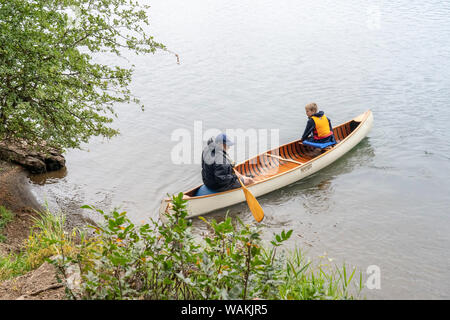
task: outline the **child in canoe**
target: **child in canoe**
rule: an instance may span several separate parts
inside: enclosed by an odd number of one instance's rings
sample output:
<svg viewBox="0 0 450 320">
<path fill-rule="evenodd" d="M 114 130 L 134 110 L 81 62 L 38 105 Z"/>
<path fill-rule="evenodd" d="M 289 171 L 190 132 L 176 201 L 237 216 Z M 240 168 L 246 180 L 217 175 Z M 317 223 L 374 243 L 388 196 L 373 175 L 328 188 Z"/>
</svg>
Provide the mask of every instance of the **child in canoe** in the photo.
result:
<svg viewBox="0 0 450 320">
<path fill-rule="evenodd" d="M 335 142 L 332 125 L 330 119 L 326 117 L 323 111 L 318 111 L 317 103 L 308 103 L 305 107 L 306 114 L 309 118 L 304 132 L 300 142 L 302 142 L 306 140 L 311 142 L 318 143 L 322 143 Z"/>
</svg>

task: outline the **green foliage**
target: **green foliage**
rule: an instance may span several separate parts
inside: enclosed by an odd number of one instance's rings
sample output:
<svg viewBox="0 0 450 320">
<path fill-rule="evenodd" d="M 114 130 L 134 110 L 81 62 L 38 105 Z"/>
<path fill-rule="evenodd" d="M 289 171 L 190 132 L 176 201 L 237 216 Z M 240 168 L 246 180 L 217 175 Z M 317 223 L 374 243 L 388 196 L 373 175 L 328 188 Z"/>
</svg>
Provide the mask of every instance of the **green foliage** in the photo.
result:
<svg viewBox="0 0 450 320">
<path fill-rule="evenodd" d="M 5 257 L 0 257 L 0 281 L 21 275 L 38 267 L 50 257 L 57 255 L 72 256 L 76 254 L 75 238 L 75 234 L 68 234 L 64 229 L 65 218 L 63 214 L 53 214 L 47 209 L 40 213 L 37 218 L 34 218 L 34 225 L 27 240 L 25 241 L 24 248 L 19 254 L 11 254 Z M 78 234 L 82 234 L 80 231 Z"/>
<path fill-rule="evenodd" d="M 8 256 L 0 256 L 0 282 L 7 279 L 22 275 L 30 270 L 25 258 L 24 254 L 19 254 L 15 255 L 11 254 Z"/>
<path fill-rule="evenodd" d="M 93 61 L 96 53 L 109 53 L 120 57 L 123 51 L 130 51 L 138 54 L 153 53 L 159 49 L 167 50 L 162 44 L 156 42 L 147 32 L 146 28 L 149 24 L 147 13 L 149 6 L 141 5 L 136 1 L 120 0 L 104 0 L 100 1 L 86 0 L 0 0 L 0 140 L 8 138 L 18 138 L 33 142 L 46 141 L 53 146 L 76 148 L 93 136 L 111 137 L 119 133 L 108 125 L 116 115 L 113 108 L 114 103 L 139 103 L 138 99 L 132 95 L 128 87 L 133 73 L 133 67 L 111 66 Z M 76 19 L 70 18 L 71 11 Z"/>
<path fill-rule="evenodd" d="M 13 220 L 14 214 L 10 211 L 5 208 L 6 207 L 0 206 L 0 242 L 4 242 L 6 240 L 4 234 L 3 236 L 2 231 L 7 224 Z"/>
<path fill-rule="evenodd" d="M 314 271 L 310 270 L 311 263 L 304 261 L 299 251 L 291 258 L 277 252 L 281 244 L 291 236 L 292 230 L 275 235 L 270 248 L 263 246 L 259 227 L 247 225 L 238 219 L 235 223 L 229 216 L 222 222 L 202 220 L 210 227 L 210 234 L 205 237 L 195 237 L 191 232 L 191 222 L 187 219 L 186 202 L 181 194 L 172 197 L 172 214 L 165 214 L 165 224 L 152 220 L 150 224 L 135 226 L 127 217 L 126 212 L 120 212 L 116 210 L 109 214 L 89 206 L 83 208 L 95 210 L 103 216 L 104 221 L 99 227 L 93 227 L 97 236 L 80 242 L 76 249 L 76 254 L 66 257 L 62 249 L 63 258 L 52 261 L 64 276 L 69 265 L 77 264 L 81 272 L 82 284 L 81 292 L 75 293 L 67 289 L 70 298 L 95 299 L 250 299 L 254 298 L 271 299 L 325 299 L 352 298 L 347 289 L 352 277 L 345 277 L 345 287 L 340 285 L 342 277 L 340 274 L 326 274 L 324 267 Z"/>
</svg>

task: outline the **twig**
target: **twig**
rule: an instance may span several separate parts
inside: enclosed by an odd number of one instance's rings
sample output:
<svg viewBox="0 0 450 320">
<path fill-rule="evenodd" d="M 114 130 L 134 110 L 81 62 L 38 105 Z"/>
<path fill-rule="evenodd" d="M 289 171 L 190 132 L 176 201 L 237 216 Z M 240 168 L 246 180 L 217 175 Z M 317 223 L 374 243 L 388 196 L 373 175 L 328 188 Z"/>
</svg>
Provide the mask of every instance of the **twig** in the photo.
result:
<svg viewBox="0 0 450 320">
<path fill-rule="evenodd" d="M 63 284 L 55 284 L 53 285 L 52 285 L 43 289 L 37 291 L 30 294 L 28 295 L 31 296 L 35 296 L 41 293 L 46 291 L 60 288 L 64 286 Z"/>
<path fill-rule="evenodd" d="M 177 64 L 180 64 L 180 59 L 178 54 L 172 51 L 167 49 L 163 49 L 163 50 L 172 54 L 176 56 L 177 60 Z"/>
</svg>

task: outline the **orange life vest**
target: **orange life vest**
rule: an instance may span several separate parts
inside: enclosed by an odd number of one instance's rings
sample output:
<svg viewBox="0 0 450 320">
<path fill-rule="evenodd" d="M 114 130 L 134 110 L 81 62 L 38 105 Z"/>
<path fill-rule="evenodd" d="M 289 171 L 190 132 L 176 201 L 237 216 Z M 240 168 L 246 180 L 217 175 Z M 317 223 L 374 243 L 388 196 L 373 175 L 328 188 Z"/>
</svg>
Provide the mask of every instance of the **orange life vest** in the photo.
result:
<svg viewBox="0 0 450 320">
<path fill-rule="evenodd" d="M 324 139 L 334 134 L 330 128 L 330 127 L 328 119 L 324 114 L 321 118 L 314 116 L 310 117 L 314 120 L 315 124 L 315 128 L 313 132 L 313 136 L 315 140 Z"/>
</svg>

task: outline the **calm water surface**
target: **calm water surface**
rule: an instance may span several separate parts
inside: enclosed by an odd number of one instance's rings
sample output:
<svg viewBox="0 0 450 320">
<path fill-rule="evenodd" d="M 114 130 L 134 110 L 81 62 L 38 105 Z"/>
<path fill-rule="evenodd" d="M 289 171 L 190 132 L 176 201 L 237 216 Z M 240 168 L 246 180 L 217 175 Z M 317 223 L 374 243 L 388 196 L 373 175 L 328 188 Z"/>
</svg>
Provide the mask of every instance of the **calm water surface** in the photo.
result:
<svg viewBox="0 0 450 320">
<path fill-rule="evenodd" d="M 194 121 L 202 121 L 203 130 L 235 128 L 278 129 L 281 144 L 300 138 L 306 123 L 303 106 L 315 100 L 337 126 L 370 108 L 374 114 L 374 126 L 368 137 L 339 161 L 309 178 L 259 198 L 267 216 L 264 221 L 266 238 L 284 229 L 295 229 L 288 246 L 301 246 L 312 258 L 325 253 L 339 263 L 344 261 L 364 272 L 369 265 L 378 265 L 381 271 L 381 290 L 365 290 L 367 298 L 430 298 L 435 299 L 450 298 L 450 173 L 450 110 L 450 3 L 443 1 L 348 1 L 337 3 L 333 1 L 261 0 L 195 1 L 153 0 L 151 12 L 152 35 L 181 56 L 181 65 L 176 64 L 175 56 L 166 53 L 128 58 L 137 67 L 132 88 L 146 106 L 145 113 L 133 105 L 118 105 L 119 117 L 115 124 L 122 134 L 109 141 L 95 139 L 82 150 L 67 151 L 67 170 L 33 185 L 33 191 L 42 201 L 47 200 L 51 207 L 75 212 L 81 204 L 92 204 L 105 209 L 121 205 L 136 222 L 155 216 L 161 198 L 167 193 L 176 193 L 201 183 L 199 164 L 177 165 L 171 161 L 171 152 L 177 142 L 170 140 L 174 129 L 194 130 Z M 251 223 L 252 217 L 244 203 L 230 208 L 230 213 Z M 220 220 L 226 209 L 209 215 Z M 246 157 L 237 155 L 238 162 Z"/>
</svg>

